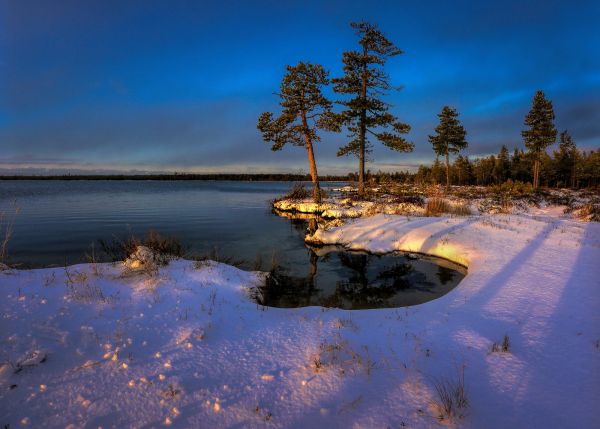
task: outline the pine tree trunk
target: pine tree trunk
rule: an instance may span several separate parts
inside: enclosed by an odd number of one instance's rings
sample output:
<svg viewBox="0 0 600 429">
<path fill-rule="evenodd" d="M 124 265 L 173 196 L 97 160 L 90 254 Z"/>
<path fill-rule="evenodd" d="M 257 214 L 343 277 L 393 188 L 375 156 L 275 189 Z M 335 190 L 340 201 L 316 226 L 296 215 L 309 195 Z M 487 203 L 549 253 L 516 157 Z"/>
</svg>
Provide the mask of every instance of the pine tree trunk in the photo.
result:
<svg viewBox="0 0 600 429">
<path fill-rule="evenodd" d="M 535 159 L 534 163 L 534 167 L 533 188 L 536 189 L 538 188 L 539 184 L 539 175 L 540 163 L 539 159 Z"/>
<path fill-rule="evenodd" d="M 445 153 L 446 159 L 446 190 L 448 191 L 450 186 L 449 173 L 449 153 L 447 145 L 446 146 L 446 155 Z"/>
<path fill-rule="evenodd" d="M 314 153 L 310 136 L 306 131 L 304 135 L 305 139 L 305 144 L 307 151 L 311 175 L 313 190 L 313 199 L 315 203 L 321 203 L 321 195 L 316 165 L 314 157 Z M 303 127 L 308 131 L 308 126 L 306 118 L 306 114 L 303 110 L 301 116 Z"/>
<path fill-rule="evenodd" d="M 359 158 L 359 184 L 358 193 L 360 197 L 364 196 L 365 188 L 365 155 L 366 151 L 365 149 L 366 141 L 365 143 L 366 135 L 366 109 L 362 108 L 360 116 L 360 120 L 359 143 L 360 147 Z M 362 78 L 361 97 L 363 101 L 366 100 L 367 92 L 367 67 L 366 60 L 363 69 Z M 363 46 L 363 54 L 365 58 L 368 54 L 366 46 Z"/>
</svg>

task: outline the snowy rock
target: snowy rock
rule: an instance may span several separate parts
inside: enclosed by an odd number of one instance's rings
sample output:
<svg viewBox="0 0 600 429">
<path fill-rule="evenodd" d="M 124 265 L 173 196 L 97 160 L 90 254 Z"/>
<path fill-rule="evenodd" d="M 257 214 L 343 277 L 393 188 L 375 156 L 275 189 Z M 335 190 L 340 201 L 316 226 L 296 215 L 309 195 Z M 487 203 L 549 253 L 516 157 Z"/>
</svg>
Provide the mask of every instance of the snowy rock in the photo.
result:
<svg viewBox="0 0 600 429">
<path fill-rule="evenodd" d="M 34 350 L 27 353 L 18 360 L 15 366 L 16 367 L 15 372 L 18 372 L 28 367 L 36 366 L 46 361 L 47 357 L 47 352 L 40 350 Z"/>
<path fill-rule="evenodd" d="M 160 254 L 145 246 L 138 246 L 135 252 L 130 255 L 123 263 L 124 268 L 131 271 L 149 271 L 156 270 L 160 265 L 164 265 L 166 256 Z"/>
</svg>

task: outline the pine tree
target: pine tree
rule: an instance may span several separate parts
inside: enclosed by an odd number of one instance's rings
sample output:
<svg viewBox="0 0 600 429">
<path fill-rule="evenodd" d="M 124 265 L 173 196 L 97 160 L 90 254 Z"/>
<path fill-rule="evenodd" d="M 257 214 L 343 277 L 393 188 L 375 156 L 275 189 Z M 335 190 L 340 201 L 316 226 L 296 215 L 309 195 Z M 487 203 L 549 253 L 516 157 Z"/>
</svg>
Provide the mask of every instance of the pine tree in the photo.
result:
<svg viewBox="0 0 600 429">
<path fill-rule="evenodd" d="M 454 162 L 454 167 L 459 185 L 468 185 L 472 183 L 473 177 L 472 165 L 471 164 L 468 157 L 463 157 L 462 155 L 458 155 Z"/>
<path fill-rule="evenodd" d="M 569 186 L 574 187 L 575 181 L 575 162 L 577 149 L 575 144 L 567 130 L 564 130 L 560 135 L 559 150 L 554 152 L 554 162 L 555 166 L 554 170 L 558 186 L 559 182 L 562 186 Z"/>
<path fill-rule="evenodd" d="M 436 185 L 442 182 L 443 181 L 444 171 L 438 157 L 436 157 L 433 164 L 432 163 L 431 172 L 431 182 Z"/>
<path fill-rule="evenodd" d="M 498 155 L 494 169 L 494 175 L 498 183 L 502 183 L 506 181 L 510 176 L 510 159 L 509 152 L 506 146 L 502 145 L 500 152 Z"/>
<path fill-rule="evenodd" d="M 466 148 L 468 144 L 465 139 L 466 135 L 466 131 L 458 119 L 458 112 L 454 109 L 448 106 L 444 106 L 441 112 L 438 116 L 440 120 L 440 124 L 435 129 L 436 135 L 429 137 L 429 141 L 432 145 L 437 156 L 445 156 L 446 162 L 446 186 L 448 189 L 450 185 L 449 166 L 449 153 L 457 153 L 462 149 Z"/>
<path fill-rule="evenodd" d="M 338 117 L 340 123 L 346 127 L 352 140 L 345 146 L 339 149 L 338 156 L 353 154 L 359 158 L 359 194 L 364 196 L 366 154 L 371 152 L 372 145 L 367 133 L 390 149 L 403 152 L 411 152 L 414 144 L 405 140 L 401 135 L 410 132 L 410 125 L 399 122 L 397 118 L 388 111 L 391 104 L 383 102 L 381 96 L 386 95 L 389 90 L 393 89 L 389 82 L 389 78 L 383 68 L 389 58 L 403 53 L 381 33 L 376 26 L 365 22 L 357 23 L 352 22 L 351 26 L 359 37 L 360 50 L 343 52 L 344 76 L 332 79 L 335 93 L 351 95 L 353 97 L 339 102 L 345 109 Z M 386 130 L 391 127 L 391 131 Z"/>
<path fill-rule="evenodd" d="M 319 203 L 321 199 L 317 170 L 315 162 L 313 144 L 320 140 L 316 129 L 322 129 L 332 131 L 339 131 L 339 127 L 331 110 L 332 104 L 322 93 L 322 87 L 329 84 L 328 72 L 320 65 L 300 62 L 295 66 L 286 66 L 287 71 L 280 86 L 280 104 L 282 111 L 279 117 L 273 119 L 273 114 L 269 112 L 262 113 L 259 118 L 257 127 L 262 133 L 264 141 L 273 142 L 272 151 L 281 150 L 285 144 L 289 143 L 295 146 L 302 146 L 306 148 L 310 168 L 313 187 L 313 197 L 315 202 Z"/>
<path fill-rule="evenodd" d="M 533 186 L 535 190 L 539 185 L 540 169 L 542 152 L 546 151 L 546 148 L 555 143 L 557 131 L 553 122 L 555 118 L 551 101 L 546 99 L 543 91 L 538 90 L 534 96 L 532 102 L 532 107 L 525 119 L 524 124 L 529 127 L 521 133 L 527 148 L 532 155 L 534 160 L 533 171 Z"/>
<path fill-rule="evenodd" d="M 512 156 L 511 165 L 511 171 L 510 176 L 513 181 L 527 182 L 531 180 L 531 176 L 530 163 L 528 159 L 529 155 L 525 154 L 522 150 L 515 148 Z"/>
</svg>

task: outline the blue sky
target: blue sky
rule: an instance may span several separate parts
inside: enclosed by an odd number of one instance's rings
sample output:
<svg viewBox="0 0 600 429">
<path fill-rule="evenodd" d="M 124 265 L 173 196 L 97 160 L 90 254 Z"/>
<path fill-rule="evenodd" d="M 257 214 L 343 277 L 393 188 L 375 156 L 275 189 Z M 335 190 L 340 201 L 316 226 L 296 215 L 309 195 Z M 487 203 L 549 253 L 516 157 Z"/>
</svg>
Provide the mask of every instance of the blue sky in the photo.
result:
<svg viewBox="0 0 600 429">
<path fill-rule="evenodd" d="M 395 153 L 378 145 L 372 155 L 371 169 L 397 170 L 432 161 L 434 153 L 426 139 L 437 123 L 437 114 L 445 103 L 457 108 L 468 132 L 469 156 L 495 154 L 503 143 L 511 149 L 521 145 L 520 131 L 534 92 L 541 88 L 554 103 L 558 129 L 567 128 L 581 148 L 600 148 L 600 1 L 418 1 L 160 1 L 59 1 L 0 0 L 0 169 L 22 171 L 86 171 L 307 172 L 305 150 L 293 147 L 272 153 L 256 129 L 256 119 L 263 110 L 278 111 L 276 92 L 286 65 L 304 60 L 323 64 L 335 76 L 340 76 L 342 51 L 356 48 L 356 38 L 348 22 L 365 19 L 375 24 L 406 53 L 390 60 L 387 70 L 393 84 L 404 88 L 386 98 L 394 106 L 391 111 L 413 127 L 409 137 L 416 145 L 412 154 Z M 347 136 L 326 134 L 317 149 L 317 161 L 322 173 L 343 173 L 357 168 L 355 158 L 336 158 L 335 153 Z"/>
</svg>

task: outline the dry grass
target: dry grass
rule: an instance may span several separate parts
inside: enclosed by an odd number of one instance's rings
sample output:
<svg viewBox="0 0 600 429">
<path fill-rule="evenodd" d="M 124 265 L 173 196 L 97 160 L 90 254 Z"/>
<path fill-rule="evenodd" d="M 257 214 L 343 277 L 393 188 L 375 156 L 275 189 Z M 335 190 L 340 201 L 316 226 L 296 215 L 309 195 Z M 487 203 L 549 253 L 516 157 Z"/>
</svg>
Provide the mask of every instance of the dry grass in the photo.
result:
<svg viewBox="0 0 600 429">
<path fill-rule="evenodd" d="M 495 343 L 493 343 L 491 348 L 491 352 L 499 352 L 506 353 L 510 351 L 510 341 L 508 335 L 505 335 L 501 344 Z"/>
<path fill-rule="evenodd" d="M 15 219 L 19 212 L 19 208 L 15 202 L 13 205 L 10 215 L 4 212 L 0 212 L 0 263 L 5 263 L 8 258 L 8 246 L 13 234 L 14 226 Z"/>
<path fill-rule="evenodd" d="M 439 216 L 445 213 L 447 213 L 451 210 L 451 206 L 444 199 L 437 197 L 433 197 L 428 199 L 426 206 L 425 213 L 426 216 Z"/>
<path fill-rule="evenodd" d="M 176 237 L 170 236 L 165 236 L 153 230 L 149 230 L 142 239 L 132 236 L 124 240 L 114 237 L 112 241 L 99 240 L 101 249 L 113 262 L 122 261 L 128 258 L 137 251 L 138 247 L 143 246 L 151 250 L 157 257 L 155 262 L 159 265 L 166 265 L 172 259 L 184 256 L 184 249 L 181 243 Z"/>
<path fill-rule="evenodd" d="M 435 382 L 435 388 L 438 398 L 433 404 L 438 414 L 437 418 L 441 421 L 445 420 L 451 422 L 464 417 L 464 414 L 469 405 L 465 387 L 464 370 L 462 366 L 455 379 L 440 379 Z"/>
<path fill-rule="evenodd" d="M 425 209 L 425 216 L 433 217 L 440 216 L 444 214 L 449 214 L 459 216 L 467 216 L 472 214 L 470 209 L 468 205 L 463 203 L 455 203 L 453 204 L 440 197 L 432 197 L 427 200 L 427 203 Z"/>
<path fill-rule="evenodd" d="M 347 341 L 342 339 L 340 335 L 335 335 L 331 341 L 325 340 L 320 344 L 317 352 L 310 356 L 310 366 L 316 374 L 317 373 L 328 370 L 337 370 L 341 376 L 349 372 L 355 374 L 362 372 L 369 376 L 373 370 L 377 368 L 377 364 L 370 356 L 369 351 L 367 346 L 363 346 L 361 351 L 356 351 L 352 349 Z"/>
<path fill-rule="evenodd" d="M 469 216 L 472 214 L 471 210 L 467 204 L 461 203 L 457 203 L 452 206 L 451 210 L 451 214 L 453 214 L 459 216 Z"/>
<path fill-rule="evenodd" d="M 77 302 L 92 303 L 111 303 L 116 300 L 116 296 L 106 296 L 98 285 L 90 281 L 86 272 L 80 272 L 65 266 L 65 284 L 67 288 L 69 298 Z"/>
<path fill-rule="evenodd" d="M 212 261 L 229 265 L 239 268 L 250 265 L 246 261 L 239 259 L 235 259 L 231 257 L 220 254 L 217 247 L 214 247 L 209 253 L 202 255 L 193 255 L 189 258 L 194 260 L 194 268 L 199 269 L 206 267 L 208 261 Z M 262 260 L 259 253 L 254 265 L 260 264 L 262 267 Z"/>
</svg>

